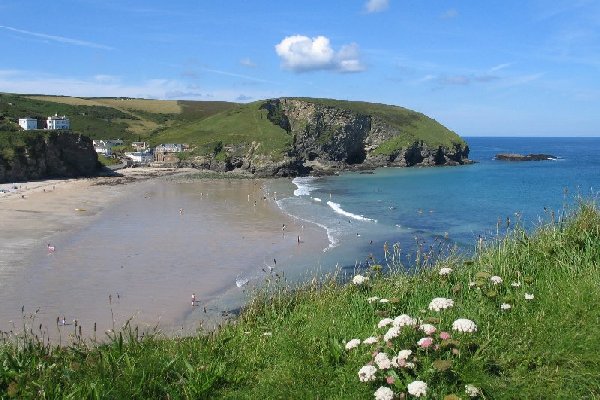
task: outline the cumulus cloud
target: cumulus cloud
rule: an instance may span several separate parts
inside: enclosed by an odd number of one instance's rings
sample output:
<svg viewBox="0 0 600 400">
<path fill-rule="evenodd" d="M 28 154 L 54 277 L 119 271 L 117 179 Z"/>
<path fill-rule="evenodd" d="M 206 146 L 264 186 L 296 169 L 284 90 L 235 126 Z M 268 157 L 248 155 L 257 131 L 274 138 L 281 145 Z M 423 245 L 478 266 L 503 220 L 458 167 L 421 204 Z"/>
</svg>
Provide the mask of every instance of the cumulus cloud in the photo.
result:
<svg viewBox="0 0 600 400">
<path fill-rule="evenodd" d="M 366 69 L 360 58 L 360 54 L 358 45 L 354 43 L 342 46 L 337 52 L 331 47 L 329 38 L 323 36 L 319 36 L 311 38 L 301 35 L 286 36 L 275 48 L 276 52 L 282 61 L 282 66 L 287 69 L 297 72 L 303 72 L 319 70 L 331 70 L 339 72 L 359 72 Z"/>
<path fill-rule="evenodd" d="M 372 13 L 379 12 L 383 11 L 388 8 L 389 4 L 389 0 L 368 0 L 366 4 L 365 5 L 367 12 Z"/>
</svg>

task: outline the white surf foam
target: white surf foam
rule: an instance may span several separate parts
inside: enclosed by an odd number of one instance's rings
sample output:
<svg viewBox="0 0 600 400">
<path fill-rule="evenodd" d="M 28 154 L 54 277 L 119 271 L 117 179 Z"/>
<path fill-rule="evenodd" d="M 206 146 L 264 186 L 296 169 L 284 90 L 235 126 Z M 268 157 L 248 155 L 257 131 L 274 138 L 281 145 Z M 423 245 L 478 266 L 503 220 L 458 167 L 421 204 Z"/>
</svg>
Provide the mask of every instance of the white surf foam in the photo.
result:
<svg viewBox="0 0 600 400">
<path fill-rule="evenodd" d="M 319 198 L 315 197 L 312 199 L 316 202 L 321 202 L 323 201 Z"/>
<path fill-rule="evenodd" d="M 309 196 L 311 192 L 317 189 L 311 183 L 316 179 L 313 177 L 296 177 L 291 181 L 296 185 L 297 189 L 294 190 L 294 196 Z"/>
<path fill-rule="evenodd" d="M 330 201 L 326 202 L 334 211 L 335 212 L 339 214 L 356 220 L 362 221 L 377 222 L 376 220 L 365 217 L 362 215 L 353 214 L 353 213 L 346 211 L 342 209 L 340 204 Z"/>
</svg>

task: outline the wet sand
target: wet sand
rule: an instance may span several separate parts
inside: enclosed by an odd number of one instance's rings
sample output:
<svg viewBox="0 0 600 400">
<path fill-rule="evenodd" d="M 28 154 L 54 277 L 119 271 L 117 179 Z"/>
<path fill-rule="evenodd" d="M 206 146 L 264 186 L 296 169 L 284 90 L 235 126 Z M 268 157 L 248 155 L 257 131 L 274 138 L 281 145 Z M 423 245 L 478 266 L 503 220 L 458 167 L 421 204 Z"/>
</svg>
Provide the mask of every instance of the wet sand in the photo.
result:
<svg viewBox="0 0 600 400">
<path fill-rule="evenodd" d="M 93 325 L 97 324 L 97 337 L 102 338 L 106 329 L 119 328 L 128 320 L 145 330 L 155 326 L 168 335 L 192 333 L 201 326 L 210 330 L 219 321 L 223 312 L 243 306 L 249 288 L 289 272 L 299 276 L 298 267 L 311 262 L 312 256 L 327 246 L 327 236 L 320 228 L 293 220 L 280 212 L 261 180 L 219 180 L 186 181 L 157 178 L 118 186 L 97 185 L 103 181 L 94 179 L 48 182 L 41 184 L 21 184 L 29 187 L 28 191 L 0 197 L 0 331 L 19 330 L 22 323 L 21 306 L 27 314 L 38 313 L 28 323 L 37 328 L 41 323 L 49 335 L 64 342 L 76 325 L 57 326 L 56 319 L 64 316 L 68 324 L 76 319 L 85 337 L 93 337 Z M 191 294 L 196 294 L 196 306 L 191 305 Z M 55 252 L 48 252 L 47 243 L 55 246 Z M 235 282 L 249 282 L 239 288 Z"/>
</svg>

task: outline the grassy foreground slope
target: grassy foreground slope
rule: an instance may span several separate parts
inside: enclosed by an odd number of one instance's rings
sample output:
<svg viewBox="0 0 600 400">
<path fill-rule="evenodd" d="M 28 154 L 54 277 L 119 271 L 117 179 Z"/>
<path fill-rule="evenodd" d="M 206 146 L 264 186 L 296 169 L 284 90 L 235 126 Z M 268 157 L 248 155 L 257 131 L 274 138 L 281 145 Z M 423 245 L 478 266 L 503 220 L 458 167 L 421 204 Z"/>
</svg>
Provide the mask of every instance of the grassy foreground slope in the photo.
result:
<svg viewBox="0 0 600 400">
<path fill-rule="evenodd" d="M 112 334 L 108 344 L 97 345 L 80 344 L 61 349 L 45 346 L 31 337 L 0 346 L 0 394 L 6 398 L 157 398 L 289 399 L 373 399 L 374 392 L 399 395 L 415 390 L 415 380 L 427 384 L 425 398 L 442 399 L 468 398 L 465 385 L 475 397 L 491 399 L 600 398 L 600 381 L 597 368 L 600 362 L 600 211 L 593 205 L 582 205 L 574 215 L 563 221 L 548 223 L 532 235 L 517 229 L 502 240 L 479 249 L 471 260 L 447 259 L 410 273 L 399 271 L 381 277 L 373 266 L 369 280 L 360 285 L 341 285 L 332 280 L 306 285 L 301 291 L 274 285 L 271 295 L 258 294 L 235 324 L 228 325 L 216 333 L 181 339 L 162 339 L 158 334 L 140 339 L 135 332 Z M 359 370 L 368 364 L 381 366 L 372 375 L 367 373 L 359 380 Z M 373 337 L 374 343 L 347 347 L 349 340 Z M 412 353 L 391 367 L 388 362 L 403 349 Z M 429 304 L 435 298 L 452 299 L 441 301 L 447 308 L 435 312 Z M 471 320 L 476 327 L 454 322 L 460 318 Z M 432 326 L 413 326 L 415 318 Z M 398 254 L 388 253 L 388 260 L 397 259 Z M 391 332 L 393 323 L 403 327 Z M 388 299 L 384 303 L 374 297 Z"/>
</svg>

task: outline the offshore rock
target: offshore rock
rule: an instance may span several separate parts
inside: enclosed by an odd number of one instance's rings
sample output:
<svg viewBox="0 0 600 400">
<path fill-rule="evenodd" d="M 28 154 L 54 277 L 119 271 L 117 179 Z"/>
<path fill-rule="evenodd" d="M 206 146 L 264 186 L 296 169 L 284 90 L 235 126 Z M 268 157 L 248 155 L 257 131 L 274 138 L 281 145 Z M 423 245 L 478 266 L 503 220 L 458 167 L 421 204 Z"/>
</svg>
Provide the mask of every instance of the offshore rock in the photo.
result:
<svg viewBox="0 0 600 400">
<path fill-rule="evenodd" d="M 552 160 L 556 160 L 557 158 L 556 156 L 547 154 L 530 154 L 526 155 L 511 153 L 500 153 L 495 156 L 495 160 L 512 161 L 537 161 Z"/>
</svg>

